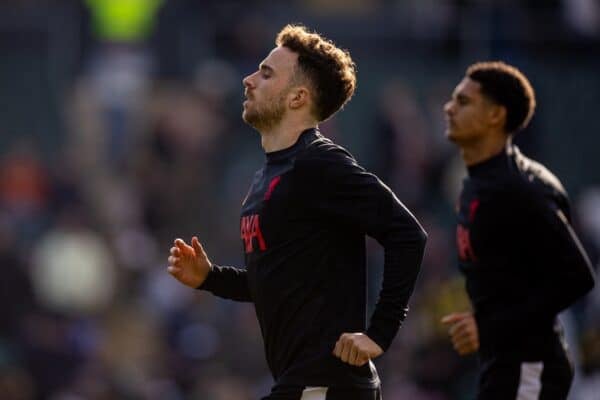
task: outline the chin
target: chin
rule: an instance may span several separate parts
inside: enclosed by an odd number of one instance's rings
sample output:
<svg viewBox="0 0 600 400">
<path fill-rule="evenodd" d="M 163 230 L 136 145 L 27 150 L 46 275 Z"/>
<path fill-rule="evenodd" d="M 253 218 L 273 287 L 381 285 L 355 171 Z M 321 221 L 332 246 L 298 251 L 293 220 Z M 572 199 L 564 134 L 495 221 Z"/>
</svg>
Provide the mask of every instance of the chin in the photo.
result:
<svg viewBox="0 0 600 400">
<path fill-rule="evenodd" d="M 251 111 L 249 111 L 245 106 L 242 112 L 242 119 L 246 122 L 248 122 L 253 119 L 253 115 Z"/>
<path fill-rule="evenodd" d="M 447 128 L 445 132 L 445 135 L 446 139 L 452 142 L 455 142 L 456 138 L 455 134 L 454 133 L 451 129 Z"/>
<path fill-rule="evenodd" d="M 245 109 L 242 114 L 242 118 L 245 123 L 250 126 L 254 128 L 256 128 L 256 122 L 252 114 L 249 114 Z"/>
<path fill-rule="evenodd" d="M 469 133 L 458 129 L 457 130 L 455 126 L 450 125 L 446 127 L 445 135 L 447 139 L 448 140 L 454 143 L 458 143 L 465 140 L 469 138 Z"/>
</svg>

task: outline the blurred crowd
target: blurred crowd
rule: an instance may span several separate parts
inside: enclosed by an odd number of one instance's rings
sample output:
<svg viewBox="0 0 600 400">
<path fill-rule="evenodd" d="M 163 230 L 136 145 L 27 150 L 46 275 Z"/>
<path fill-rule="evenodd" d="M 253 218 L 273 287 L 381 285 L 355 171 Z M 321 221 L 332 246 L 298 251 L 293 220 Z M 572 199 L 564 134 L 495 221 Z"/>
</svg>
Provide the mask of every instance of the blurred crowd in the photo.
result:
<svg viewBox="0 0 600 400">
<path fill-rule="evenodd" d="M 265 2 L 158 0 L 9 0 L 0 5 L 0 61 L 4 65 L 29 42 L 21 35 L 42 16 L 67 23 L 63 30 L 78 33 L 65 79 L 58 79 L 62 57 L 54 58 L 50 39 L 45 60 L 51 60 L 51 71 L 32 92 L 54 91 L 40 107 L 56 110 L 55 134 L 36 121 L 36 102 L 4 93 L 0 98 L 28 106 L 20 123 L 0 111 L 0 301 L 0 399 L 69 399 L 254 400 L 269 392 L 272 382 L 263 354 L 262 340 L 252 306 L 228 301 L 179 285 L 166 271 L 166 260 L 173 238 L 199 236 L 213 263 L 243 266 L 238 214 L 253 173 L 264 161 L 259 135 L 241 121 L 242 77 L 252 71 L 273 45 L 274 34 L 287 22 L 303 21 L 351 49 L 358 64 L 359 90 L 347 109 L 321 126 L 322 132 L 355 153 L 360 162 L 379 175 L 423 223 L 429 235 L 425 259 L 407 320 L 389 351 L 378 361 L 385 399 L 437 400 L 473 398 L 477 358 L 456 356 L 439 321 L 443 314 L 469 308 L 462 279 L 456 268 L 453 229 L 454 206 L 464 172 L 453 147 L 445 141 L 442 107 L 462 75 L 465 62 L 475 55 L 519 58 L 513 42 L 532 40 L 538 52 L 548 51 L 541 35 L 577 58 L 577 46 L 600 44 L 600 2 L 595 0 L 504 2 L 485 7 L 482 2 L 430 0 L 426 1 L 296 0 L 287 6 Z M 562 316 L 578 369 L 572 399 L 591 400 L 600 389 L 600 292 L 598 288 Z M 600 184 L 594 181 L 600 166 L 596 163 L 580 167 L 588 175 L 562 176 L 575 204 L 576 225 L 595 266 L 600 252 Z M 547 162 L 543 140 L 547 126 L 541 116 L 518 140 L 525 152 Z M 425 48 L 446 61 L 439 76 L 420 76 L 421 65 L 410 53 Z M 370 299 L 373 305 L 381 277 L 382 254 L 377 244 L 369 239 Z M 470 39 L 469 25 L 485 26 L 482 19 L 492 25 L 486 44 Z M 559 33 L 548 34 L 537 14 L 556 22 Z M 600 53 L 580 59 L 598 73 Z M 541 88 L 541 107 L 556 87 Z M 0 81 L 20 81 L 17 69 Z M 382 45 L 379 53 L 373 53 L 370 35 Z M 600 85 L 587 98 L 600 103 Z M 403 62 L 416 65 L 407 76 L 403 75 Z M 392 45 L 402 51 L 385 58 Z M 393 22 L 381 23 L 387 13 L 395 16 Z M 16 28 L 17 42 L 6 40 Z M 533 77 L 534 87 L 545 83 Z"/>
</svg>

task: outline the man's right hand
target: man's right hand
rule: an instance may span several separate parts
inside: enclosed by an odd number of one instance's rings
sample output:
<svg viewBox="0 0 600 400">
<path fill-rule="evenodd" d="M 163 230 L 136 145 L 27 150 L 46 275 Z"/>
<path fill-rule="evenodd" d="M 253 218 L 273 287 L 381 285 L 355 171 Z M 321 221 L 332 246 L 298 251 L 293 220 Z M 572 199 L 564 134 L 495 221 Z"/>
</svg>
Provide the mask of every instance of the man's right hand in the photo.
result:
<svg viewBox="0 0 600 400">
<path fill-rule="evenodd" d="M 170 250 L 170 255 L 168 258 L 168 272 L 179 281 L 184 284 L 193 288 L 199 287 L 206 279 L 211 268 L 211 263 L 196 236 L 191 239 L 191 246 L 187 244 L 181 239 L 176 239 L 173 246 Z"/>
<path fill-rule="evenodd" d="M 452 313 L 442 318 L 441 322 L 448 327 L 448 332 L 455 350 L 462 356 L 473 353 L 479 350 L 479 339 L 477 323 L 472 313 L 470 312 L 462 312 L 458 313 Z"/>
</svg>

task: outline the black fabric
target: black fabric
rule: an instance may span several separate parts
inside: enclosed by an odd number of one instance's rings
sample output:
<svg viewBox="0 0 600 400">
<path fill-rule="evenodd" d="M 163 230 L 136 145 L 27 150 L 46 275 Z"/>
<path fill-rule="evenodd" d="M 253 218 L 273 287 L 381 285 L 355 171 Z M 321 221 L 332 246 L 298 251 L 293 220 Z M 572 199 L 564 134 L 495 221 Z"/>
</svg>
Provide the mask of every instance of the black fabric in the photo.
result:
<svg viewBox="0 0 600 400">
<path fill-rule="evenodd" d="M 483 363 L 481 367 L 480 378 L 478 386 L 477 400 L 503 400 L 516 399 L 520 378 L 521 363 L 514 360 L 510 360 L 496 359 L 492 358 Z"/>
<path fill-rule="evenodd" d="M 303 391 L 305 386 L 289 385 L 284 387 L 280 386 L 276 386 L 268 396 L 262 398 L 261 400 L 300 400 Z"/>
<path fill-rule="evenodd" d="M 330 387 L 328 388 L 325 400 L 382 400 L 381 389 L 378 387 L 373 389 L 343 388 Z M 268 396 L 261 399 L 262 400 L 297 400 L 301 399 L 304 387 L 292 386 L 280 390 L 276 393 L 272 393 Z"/>
<path fill-rule="evenodd" d="M 562 347 L 554 354 L 548 355 L 544 360 L 544 367 L 541 378 L 542 382 L 542 389 L 540 393 L 539 400 L 563 400 L 567 398 L 574 376 L 574 368 L 572 360 L 568 356 L 567 352 Z"/>
<path fill-rule="evenodd" d="M 295 386 L 323 386 L 375 388 L 380 384 L 377 373 L 371 362 L 360 368 L 343 363 L 331 354 L 335 344 L 342 332 L 365 332 L 386 351 L 407 313 L 407 305 L 419 271 L 426 238 L 425 232 L 413 216 L 378 178 L 362 169 L 349 153 L 312 129 L 302 133 L 297 143 L 288 149 L 267 154 L 266 166 L 257 172 L 242 207 L 241 234 L 247 268 L 214 267 L 202 288 L 222 297 L 253 302 L 263 335 L 267 361 L 276 381 L 273 396 L 280 390 Z M 384 247 L 385 257 L 383 286 L 373 316 L 368 324 L 366 313 L 366 276 L 365 234 L 372 236 Z"/>
<path fill-rule="evenodd" d="M 327 392 L 326 400 L 382 400 L 381 390 L 379 388 L 375 389 L 358 389 L 336 388 L 330 388 Z"/>
<path fill-rule="evenodd" d="M 563 400 L 567 399 L 573 378 L 573 366 L 561 342 L 556 342 L 553 351 L 548 351 L 544 358 L 526 361 L 518 360 L 514 357 L 501 355 L 488 359 L 482 363 L 480 378 L 478 389 L 477 400 L 499 400 L 516 399 L 521 377 L 521 366 L 523 362 L 543 362 L 543 368 L 540 378 L 541 388 L 538 400 Z"/>
<path fill-rule="evenodd" d="M 561 328 L 556 316 L 594 286 L 594 278 L 589 260 L 570 224 L 570 208 L 567 193 L 557 178 L 542 165 L 522 155 L 516 147 L 510 144 L 499 155 L 469 168 L 469 175 L 464 182 L 458 210 L 457 241 L 460 268 L 466 278 L 467 291 L 473 306 L 480 336 L 480 354 L 484 361 L 507 355 L 521 361 L 541 359 L 553 353 Z"/>
</svg>

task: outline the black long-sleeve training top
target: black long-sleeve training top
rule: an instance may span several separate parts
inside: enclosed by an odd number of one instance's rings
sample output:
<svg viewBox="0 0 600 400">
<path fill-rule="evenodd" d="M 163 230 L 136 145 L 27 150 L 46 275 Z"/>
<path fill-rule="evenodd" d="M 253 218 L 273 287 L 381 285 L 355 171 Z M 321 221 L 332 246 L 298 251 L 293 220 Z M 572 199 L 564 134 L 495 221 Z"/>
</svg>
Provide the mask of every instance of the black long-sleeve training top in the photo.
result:
<svg viewBox="0 0 600 400">
<path fill-rule="evenodd" d="M 352 367 L 332 355 L 335 343 L 343 332 L 364 332 L 384 350 L 388 348 L 407 312 L 407 305 L 419 271 L 427 235 L 415 218 L 377 177 L 365 171 L 346 150 L 325 138 L 314 128 L 302 133 L 297 142 L 290 148 L 266 154 L 266 165 L 256 173 L 249 192 L 243 204 L 240 228 L 247 269 L 213 266 L 202 288 L 224 298 L 253 302 L 264 340 L 267 362 L 276 381 L 275 389 L 292 386 L 321 386 L 374 387 L 380 383 L 372 362 L 360 367 Z M 365 234 L 374 238 L 385 248 L 384 277 L 378 303 L 368 325 L 366 321 L 367 277 L 365 247 Z"/>
<path fill-rule="evenodd" d="M 542 165 L 522 155 L 517 147 L 509 144 L 501 154 L 469 168 L 460 197 L 457 231 L 457 243 L 460 268 L 466 277 L 467 291 L 473 305 L 480 336 L 480 354 L 486 357 L 501 355 L 526 359 L 539 359 L 556 347 L 559 328 L 556 315 L 593 287 L 594 279 L 589 260 L 570 224 L 570 206 L 566 191 L 556 177 Z"/>
</svg>

